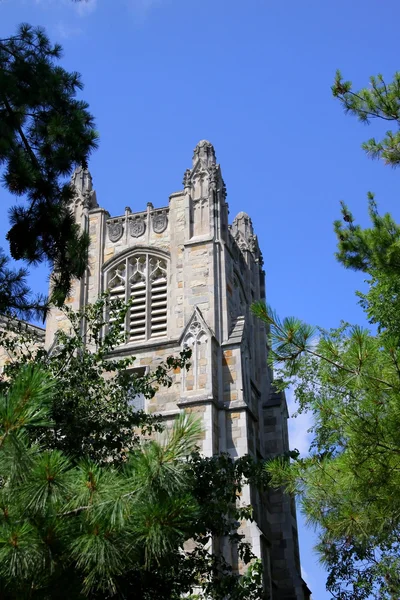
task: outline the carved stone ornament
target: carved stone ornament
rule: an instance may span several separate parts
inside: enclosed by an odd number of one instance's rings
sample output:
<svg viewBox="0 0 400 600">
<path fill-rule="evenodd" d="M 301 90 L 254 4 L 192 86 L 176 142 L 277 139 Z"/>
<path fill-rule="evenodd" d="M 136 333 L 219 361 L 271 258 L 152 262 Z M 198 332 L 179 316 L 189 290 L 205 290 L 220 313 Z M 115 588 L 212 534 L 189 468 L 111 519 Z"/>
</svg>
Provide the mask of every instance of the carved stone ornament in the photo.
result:
<svg viewBox="0 0 400 600">
<path fill-rule="evenodd" d="M 183 184 L 184 188 L 192 186 L 191 185 L 191 175 L 192 173 L 190 169 L 187 169 L 184 174 L 183 180 Z"/>
<path fill-rule="evenodd" d="M 250 250 L 254 255 L 257 251 L 258 247 L 257 241 L 257 237 L 254 235 L 250 235 L 249 237 L 248 244 Z"/>
<path fill-rule="evenodd" d="M 217 180 L 217 168 L 215 164 L 211 164 L 209 172 L 210 174 L 210 183 L 212 184 L 216 184 Z"/>
<path fill-rule="evenodd" d="M 159 234 L 164 232 L 167 227 L 168 223 L 168 221 L 167 216 L 165 212 L 159 212 L 154 214 L 153 213 L 152 222 L 153 226 L 153 230 L 154 232 Z"/>
<path fill-rule="evenodd" d="M 237 232 L 236 237 L 235 235 L 235 240 L 238 246 L 242 251 L 249 250 L 248 244 L 247 242 L 242 235 L 241 232 Z"/>
<path fill-rule="evenodd" d="M 142 236 L 145 232 L 146 227 L 145 223 L 144 218 L 137 218 L 130 221 L 130 234 L 131 236 L 136 238 Z"/>
<path fill-rule="evenodd" d="M 116 221 L 108 223 L 108 235 L 111 242 L 116 242 L 122 237 L 123 233 L 123 226 L 122 222 L 118 221 Z"/>
</svg>

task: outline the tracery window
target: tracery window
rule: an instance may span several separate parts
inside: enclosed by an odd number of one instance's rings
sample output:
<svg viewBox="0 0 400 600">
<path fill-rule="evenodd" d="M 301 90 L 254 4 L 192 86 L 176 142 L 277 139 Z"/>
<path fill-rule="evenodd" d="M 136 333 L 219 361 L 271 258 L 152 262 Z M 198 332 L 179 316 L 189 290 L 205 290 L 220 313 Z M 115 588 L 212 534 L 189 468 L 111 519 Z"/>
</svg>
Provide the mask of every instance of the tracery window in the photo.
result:
<svg viewBox="0 0 400 600">
<path fill-rule="evenodd" d="M 191 349 L 192 351 L 189 370 L 183 370 L 182 379 L 183 391 L 195 391 L 200 390 L 205 391 L 209 382 L 209 374 L 211 362 L 210 350 L 208 341 L 209 337 L 196 310 L 196 312 L 184 337 L 183 342 L 183 346 Z"/>
<path fill-rule="evenodd" d="M 128 312 L 123 328 L 128 342 L 141 341 L 164 337 L 167 335 L 167 260 L 147 253 L 141 253 L 128 256 L 107 272 L 106 277 L 106 286 L 112 298 L 120 298 L 126 302 L 131 301 L 131 306 Z"/>
</svg>

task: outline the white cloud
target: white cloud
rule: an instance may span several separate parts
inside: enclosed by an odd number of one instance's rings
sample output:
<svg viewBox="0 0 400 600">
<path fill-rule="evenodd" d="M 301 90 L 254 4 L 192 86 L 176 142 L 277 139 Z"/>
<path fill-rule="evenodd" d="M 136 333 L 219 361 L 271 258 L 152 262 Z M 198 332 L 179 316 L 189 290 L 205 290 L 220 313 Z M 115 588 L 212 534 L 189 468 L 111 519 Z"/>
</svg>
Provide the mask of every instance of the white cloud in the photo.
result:
<svg viewBox="0 0 400 600">
<path fill-rule="evenodd" d="M 123 2 L 127 8 L 132 14 L 136 20 L 143 21 L 151 10 L 163 3 L 164 4 L 170 0 L 123 0 Z M 61 3 L 63 7 L 73 11 L 78 17 L 86 17 L 94 13 L 98 6 L 98 0 L 61 0 Z M 38 5 L 43 9 L 55 8 L 59 8 L 60 0 L 33 0 Z M 114 0 L 115 5 L 118 0 Z M 111 3 L 107 0 L 110 5 L 111 8 Z"/>
<path fill-rule="evenodd" d="M 302 564 L 301 567 L 301 575 L 303 579 L 307 582 L 309 579 L 308 573 L 306 571 L 303 566 Z"/>
<path fill-rule="evenodd" d="M 35 4 L 39 5 L 42 8 L 46 9 L 50 7 L 55 5 L 55 0 L 35 0 Z"/>
<path fill-rule="evenodd" d="M 313 418 L 311 413 L 305 412 L 293 417 L 294 413 L 298 410 L 298 406 L 295 397 L 293 388 L 291 386 L 286 392 L 286 397 L 288 406 L 289 416 L 288 426 L 289 432 L 289 445 L 290 449 L 297 449 L 301 455 L 307 454 L 311 441 L 312 435 L 307 431 L 313 425 Z"/>
<path fill-rule="evenodd" d="M 316 587 L 314 577 L 310 576 L 309 574 L 304 568 L 303 563 L 301 566 L 301 575 L 303 579 L 311 590 L 315 589 Z M 309 600 L 313 600 L 313 596 L 311 596 Z M 310 535 L 311 531 L 308 531 L 307 534 Z"/>
<path fill-rule="evenodd" d="M 84 17 L 91 14 L 96 10 L 97 6 L 97 0 L 62 0 L 61 4 L 59 0 L 34 0 L 35 4 L 44 9 L 54 9 L 58 10 L 61 8 L 71 10 L 80 17 Z"/>
<path fill-rule="evenodd" d="M 83 17 L 87 16 L 91 14 L 96 10 L 97 6 L 97 0 L 80 0 L 76 2 L 72 2 L 75 10 L 79 16 Z M 68 1 L 71 2 L 71 0 Z"/>
<path fill-rule="evenodd" d="M 57 34 L 60 39 L 69 39 L 77 36 L 82 34 L 83 30 L 79 27 L 72 26 L 67 24 L 68 23 L 59 22 L 55 27 L 56 36 Z"/>
</svg>

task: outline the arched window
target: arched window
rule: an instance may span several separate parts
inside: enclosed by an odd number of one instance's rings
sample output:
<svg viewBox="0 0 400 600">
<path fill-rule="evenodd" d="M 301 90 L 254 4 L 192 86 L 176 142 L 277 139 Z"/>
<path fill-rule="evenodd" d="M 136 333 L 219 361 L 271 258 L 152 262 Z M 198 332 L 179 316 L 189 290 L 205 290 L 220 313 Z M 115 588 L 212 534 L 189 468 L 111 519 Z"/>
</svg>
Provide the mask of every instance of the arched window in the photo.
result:
<svg viewBox="0 0 400 600">
<path fill-rule="evenodd" d="M 196 309 L 196 311 L 183 340 L 183 347 L 190 348 L 192 351 L 190 362 L 190 367 L 188 370 L 184 369 L 182 373 L 182 389 L 186 392 L 199 392 L 204 393 L 211 388 L 211 381 L 210 376 L 211 370 L 211 351 L 209 338 L 204 325 Z"/>
<path fill-rule="evenodd" d="M 110 293 L 112 298 L 120 298 L 126 302 L 131 301 L 131 306 L 127 315 L 124 327 L 128 342 L 140 341 L 164 337 L 167 335 L 167 260 L 147 253 L 138 253 L 133 255 L 129 255 L 107 271 L 106 276 L 106 286 Z"/>
</svg>

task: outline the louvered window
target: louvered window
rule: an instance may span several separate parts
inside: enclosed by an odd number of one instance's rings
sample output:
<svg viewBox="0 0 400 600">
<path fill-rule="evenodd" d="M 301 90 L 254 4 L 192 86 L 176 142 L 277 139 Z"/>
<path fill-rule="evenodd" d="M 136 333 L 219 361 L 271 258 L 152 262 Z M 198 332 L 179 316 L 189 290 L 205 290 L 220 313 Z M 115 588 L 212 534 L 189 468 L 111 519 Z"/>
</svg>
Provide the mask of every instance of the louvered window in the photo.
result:
<svg viewBox="0 0 400 600">
<path fill-rule="evenodd" d="M 131 306 L 126 318 L 123 328 L 128 342 L 132 342 L 165 337 L 167 333 L 167 260 L 148 254 L 136 254 L 125 259 L 107 272 L 107 287 L 110 292 L 111 298 L 120 298 L 126 302 L 131 301 Z"/>
</svg>

